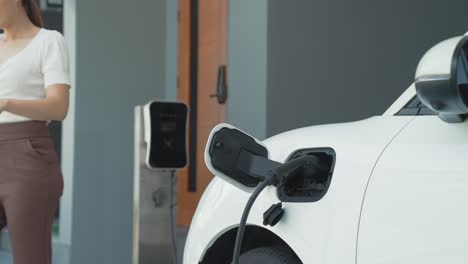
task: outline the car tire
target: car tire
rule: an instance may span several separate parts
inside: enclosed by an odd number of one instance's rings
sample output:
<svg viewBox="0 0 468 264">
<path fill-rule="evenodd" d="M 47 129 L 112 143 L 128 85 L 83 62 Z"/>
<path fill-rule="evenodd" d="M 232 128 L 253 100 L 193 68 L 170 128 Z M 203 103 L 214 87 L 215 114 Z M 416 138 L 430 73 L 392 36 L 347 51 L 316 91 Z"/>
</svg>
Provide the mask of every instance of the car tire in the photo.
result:
<svg viewBox="0 0 468 264">
<path fill-rule="evenodd" d="M 261 263 L 276 264 L 303 264 L 297 257 L 292 254 L 286 249 L 282 247 L 261 247 L 263 248 L 258 248 L 250 250 L 244 253 L 240 256 L 239 263 L 242 264 L 257 264 Z"/>
</svg>

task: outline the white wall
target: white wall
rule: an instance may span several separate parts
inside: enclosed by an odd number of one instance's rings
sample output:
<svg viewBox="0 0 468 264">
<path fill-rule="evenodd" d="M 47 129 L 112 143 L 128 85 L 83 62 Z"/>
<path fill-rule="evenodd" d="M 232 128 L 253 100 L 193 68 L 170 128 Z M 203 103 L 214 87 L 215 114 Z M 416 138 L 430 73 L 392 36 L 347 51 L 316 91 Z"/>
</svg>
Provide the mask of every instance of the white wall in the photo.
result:
<svg viewBox="0 0 468 264">
<path fill-rule="evenodd" d="M 228 65 L 228 77 L 229 93 L 227 117 L 227 121 L 260 139 L 264 139 L 267 133 L 267 54 L 268 0 L 229 0 L 229 7 Z"/>
<path fill-rule="evenodd" d="M 166 44 L 166 1 L 137 1 L 131 2 L 124 0 L 65 0 L 65 33 L 72 55 L 73 83 L 71 111 L 64 124 L 63 133 L 63 169 L 66 179 L 66 192 L 62 206 L 61 233 L 60 238 L 70 245 L 70 264 L 97 263 L 127 264 L 131 262 L 132 239 L 133 141 L 133 107 L 138 104 L 142 104 L 151 99 L 164 99 L 166 86 Z"/>
<path fill-rule="evenodd" d="M 54 263 L 59 263 L 68 264 L 70 261 L 71 236 L 73 220 L 73 212 L 72 208 L 73 200 L 74 151 L 75 141 L 75 131 L 74 126 L 75 120 L 76 98 L 76 0 L 68 0 L 64 2 L 64 17 L 67 17 L 64 21 L 64 33 L 67 43 L 69 51 L 70 61 L 71 83 L 69 111 L 67 118 L 62 124 L 61 165 L 64 181 L 64 189 L 60 204 L 59 232 L 58 243 L 54 243 Z"/>
<path fill-rule="evenodd" d="M 165 82 L 166 83 L 165 96 L 166 99 L 172 101 L 177 101 L 177 83 L 178 61 L 178 0 L 166 0 L 166 42 L 165 51 L 166 55 Z"/>
</svg>

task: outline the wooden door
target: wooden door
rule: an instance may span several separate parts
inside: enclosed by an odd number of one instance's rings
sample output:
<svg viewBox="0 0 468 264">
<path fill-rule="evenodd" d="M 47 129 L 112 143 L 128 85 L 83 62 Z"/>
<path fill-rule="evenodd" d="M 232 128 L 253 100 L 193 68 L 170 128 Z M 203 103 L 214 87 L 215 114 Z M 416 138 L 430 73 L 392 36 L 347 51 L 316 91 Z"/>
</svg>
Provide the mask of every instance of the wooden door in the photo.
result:
<svg viewBox="0 0 468 264">
<path fill-rule="evenodd" d="M 206 167 L 204 160 L 204 151 L 208 136 L 214 126 L 225 121 L 226 115 L 226 102 L 223 102 L 223 95 L 218 98 L 215 94 L 222 95 L 227 90 L 225 78 L 227 59 L 227 16 L 228 0 L 179 0 L 179 64 L 178 87 L 178 99 L 190 105 L 189 144 L 189 167 L 179 172 L 178 197 L 178 224 L 182 226 L 189 226 L 200 197 L 213 176 Z"/>
</svg>

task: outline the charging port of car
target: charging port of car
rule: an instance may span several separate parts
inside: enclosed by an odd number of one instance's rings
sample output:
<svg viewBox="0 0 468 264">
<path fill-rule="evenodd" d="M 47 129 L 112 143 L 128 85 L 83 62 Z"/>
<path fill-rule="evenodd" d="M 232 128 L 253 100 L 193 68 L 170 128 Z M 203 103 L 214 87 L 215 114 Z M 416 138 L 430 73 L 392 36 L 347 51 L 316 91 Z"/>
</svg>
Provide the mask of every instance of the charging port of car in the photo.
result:
<svg viewBox="0 0 468 264">
<path fill-rule="evenodd" d="M 323 198 L 328 191 L 331 181 L 335 164 L 336 155 L 334 150 L 330 148 L 316 148 L 314 149 L 304 149 L 294 152 L 288 159 L 288 161 L 307 155 L 312 155 L 319 159 L 320 169 L 312 171 L 302 170 L 297 171 L 295 176 L 289 178 L 283 185 L 279 186 L 277 190 L 279 199 L 283 202 L 315 202 Z"/>
</svg>

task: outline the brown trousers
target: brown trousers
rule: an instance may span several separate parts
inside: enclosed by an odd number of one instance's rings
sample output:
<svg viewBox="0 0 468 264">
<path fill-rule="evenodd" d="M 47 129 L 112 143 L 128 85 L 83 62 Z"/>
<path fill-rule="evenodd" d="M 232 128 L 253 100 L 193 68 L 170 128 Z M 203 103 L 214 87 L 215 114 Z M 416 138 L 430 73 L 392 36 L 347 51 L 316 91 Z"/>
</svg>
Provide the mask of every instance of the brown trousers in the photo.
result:
<svg viewBox="0 0 468 264">
<path fill-rule="evenodd" d="M 32 120 L 12 123 L 0 123 L 0 229 L 7 225 L 11 245 L 14 264 L 51 264 L 52 248 L 52 226 L 56 209 L 63 190 L 63 178 L 58 158 L 45 121 Z"/>
</svg>

